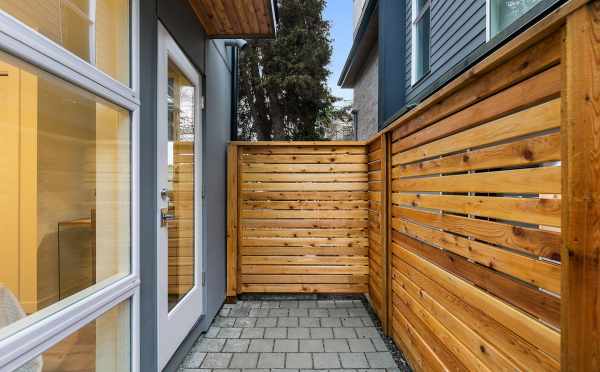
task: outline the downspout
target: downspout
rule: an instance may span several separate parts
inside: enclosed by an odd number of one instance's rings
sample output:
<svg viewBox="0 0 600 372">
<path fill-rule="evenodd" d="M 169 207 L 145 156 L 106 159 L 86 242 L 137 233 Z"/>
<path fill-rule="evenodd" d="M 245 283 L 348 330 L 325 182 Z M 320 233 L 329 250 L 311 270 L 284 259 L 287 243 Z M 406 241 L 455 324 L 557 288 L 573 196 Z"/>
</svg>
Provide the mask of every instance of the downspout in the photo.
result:
<svg viewBox="0 0 600 372">
<path fill-rule="evenodd" d="M 228 46 L 232 47 L 231 52 L 231 94 L 230 131 L 230 137 L 231 141 L 237 140 L 238 124 L 238 113 L 239 91 L 239 81 L 240 77 L 239 70 L 239 51 L 247 45 L 246 40 L 230 40 L 225 42 L 225 46 Z"/>
</svg>

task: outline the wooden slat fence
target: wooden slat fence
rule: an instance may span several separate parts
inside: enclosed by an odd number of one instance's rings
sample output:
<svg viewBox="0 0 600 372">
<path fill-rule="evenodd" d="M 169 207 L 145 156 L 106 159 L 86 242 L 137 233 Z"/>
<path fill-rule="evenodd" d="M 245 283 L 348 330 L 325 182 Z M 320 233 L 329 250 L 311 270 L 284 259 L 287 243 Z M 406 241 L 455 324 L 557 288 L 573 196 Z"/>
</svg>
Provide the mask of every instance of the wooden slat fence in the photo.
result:
<svg viewBox="0 0 600 372">
<path fill-rule="evenodd" d="M 340 145 L 325 143 L 296 143 L 292 146 L 272 144 L 237 146 L 237 164 L 238 184 L 237 293 L 273 292 L 363 293 L 367 291 L 369 268 L 368 219 L 369 213 L 367 151 L 364 144 Z"/>
<path fill-rule="evenodd" d="M 561 176 L 560 91 L 561 87 L 560 34 L 554 33 L 531 48 L 543 52 L 534 54 L 528 49 L 488 72 L 489 76 L 502 76 L 504 89 L 483 91 L 475 102 L 438 120 L 408 121 L 392 131 L 391 249 L 392 253 L 392 335 L 418 370 L 491 370 L 496 369 L 529 370 L 558 370 L 560 357 L 560 272 Z M 487 81 L 484 77 L 454 93 L 466 95 L 463 90 L 474 91 Z M 500 75 L 501 70 L 516 70 L 525 64 L 528 72 L 517 75 Z"/>
<path fill-rule="evenodd" d="M 597 370 L 600 347 L 600 202 L 600 25 L 600 2 L 572 1 L 567 2 L 404 115 L 367 142 L 321 143 L 233 143 L 230 148 L 229 171 L 228 296 L 251 292 L 366 292 L 384 328 L 417 371 L 460 370 L 486 371 L 501 370 Z"/>
</svg>

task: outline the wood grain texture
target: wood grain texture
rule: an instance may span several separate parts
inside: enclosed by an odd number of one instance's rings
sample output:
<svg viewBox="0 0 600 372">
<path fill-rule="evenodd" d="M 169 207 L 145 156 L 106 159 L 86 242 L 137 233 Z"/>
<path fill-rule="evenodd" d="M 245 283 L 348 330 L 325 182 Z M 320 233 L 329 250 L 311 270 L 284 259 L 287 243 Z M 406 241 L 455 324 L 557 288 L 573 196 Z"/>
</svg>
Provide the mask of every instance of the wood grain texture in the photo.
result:
<svg viewBox="0 0 600 372">
<path fill-rule="evenodd" d="M 369 236 L 371 212 L 379 213 L 376 205 L 370 201 L 370 188 L 375 183 L 368 173 L 369 154 L 365 143 L 337 143 L 285 143 L 237 144 L 238 154 L 239 192 L 237 204 L 239 210 L 238 247 L 239 292 L 358 293 L 369 292 L 370 248 Z"/>
<path fill-rule="evenodd" d="M 368 190 L 373 200 L 369 203 L 370 221 L 374 222 L 369 225 L 369 252 L 370 264 L 369 287 L 369 296 L 372 305 L 375 311 L 382 323 L 382 328 L 387 332 L 388 317 L 387 312 L 387 301 L 389 300 L 386 294 L 387 282 L 387 272 L 386 245 L 385 238 L 387 229 L 386 226 L 386 213 L 385 206 L 387 202 L 386 182 L 387 176 L 387 159 L 389 150 L 387 147 L 385 136 L 381 136 L 368 146 L 369 176 Z"/>
<path fill-rule="evenodd" d="M 562 133 L 565 138 L 563 142 L 564 171 L 563 175 L 564 200 L 563 219 L 564 235 L 562 251 L 563 263 L 562 342 L 562 363 L 564 371 L 590 371 L 600 369 L 600 281 L 600 72 L 600 3 L 595 0 L 568 17 L 565 33 L 563 55 L 564 60 L 563 111 Z"/>
<path fill-rule="evenodd" d="M 271 8 L 271 1 L 267 0 L 237 0 L 233 1 L 221 0 L 188 0 L 200 23 L 209 37 L 232 38 L 269 38 L 275 36 L 274 15 Z"/>
<path fill-rule="evenodd" d="M 238 147 L 235 145 L 228 145 L 228 156 L 227 160 L 228 164 L 227 173 L 227 297 L 237 296 L 238 288 L 238 275 L 237 271 L 238 265 L 238 222 L 239 224 L 238 211 Z"/>
</svg>

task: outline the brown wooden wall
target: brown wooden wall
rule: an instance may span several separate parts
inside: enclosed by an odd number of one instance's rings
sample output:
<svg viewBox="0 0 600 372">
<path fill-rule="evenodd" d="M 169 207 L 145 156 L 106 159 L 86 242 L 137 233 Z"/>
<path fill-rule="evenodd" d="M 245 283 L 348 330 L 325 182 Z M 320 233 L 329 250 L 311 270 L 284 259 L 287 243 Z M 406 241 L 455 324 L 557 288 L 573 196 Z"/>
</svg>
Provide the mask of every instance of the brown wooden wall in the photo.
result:
<svg viewBox="0 0 600 372">
<path fill-rule="evenodd" d="M 368 254 L 368 198 L 367 151 L 364 144 L 341 145 L 322 143 L 283 145 L 264 143 L 260 145 L 237 145 L 238 210 L 237 247 L 237 293 L 272 292 L 366 293 L 368 288 L 369 261 Z"/>
</svg>

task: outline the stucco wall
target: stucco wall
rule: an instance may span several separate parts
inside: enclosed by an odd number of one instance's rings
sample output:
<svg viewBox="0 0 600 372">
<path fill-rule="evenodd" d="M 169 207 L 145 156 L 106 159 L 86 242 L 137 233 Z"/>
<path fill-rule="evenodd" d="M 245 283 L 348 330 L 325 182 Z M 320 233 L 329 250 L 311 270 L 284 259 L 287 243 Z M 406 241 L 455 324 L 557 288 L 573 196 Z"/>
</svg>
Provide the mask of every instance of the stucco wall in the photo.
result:
<svg viewBox="0 0 600 372">
<path fill-rule="evenodd" d="M 358 140 L 366 140 L 378 131 L 378 49 L 376 45 L 371 51 L 362 71 L 358 76 L 354 89 L 354 98 L 353 105 L 354 109 L 358 111 L 358 117 L 357 134 Z"/>
</svg>

